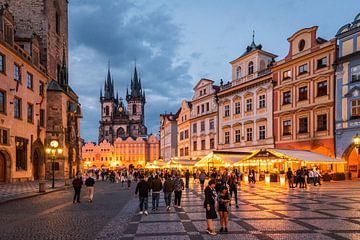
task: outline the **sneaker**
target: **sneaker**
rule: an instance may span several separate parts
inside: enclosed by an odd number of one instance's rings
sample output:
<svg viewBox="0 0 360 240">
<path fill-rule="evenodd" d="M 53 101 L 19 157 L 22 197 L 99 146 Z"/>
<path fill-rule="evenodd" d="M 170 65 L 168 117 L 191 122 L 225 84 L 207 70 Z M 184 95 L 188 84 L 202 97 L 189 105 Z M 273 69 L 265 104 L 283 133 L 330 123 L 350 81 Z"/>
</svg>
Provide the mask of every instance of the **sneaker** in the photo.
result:
<svg viewBox="0 0 360 240">
<path fill-rule="evenodd" d="M 167 209 L 167 211 L 170 211 L 170 206 L 168 206 Z"/>
<path fill-rule="evenodd" d="M 210 231 L 209 234 L 213 236 L 217 235 L 218 234 L 214 231 Z"/>
<path fill-rule="evenodd" d="M 181 208 L 181 206 L 179 205 L 176 207 Z"/>
<path fill-rule="evenodd" d="M 228 233 L 228 229 L 226 227 L 224 231 L 226 233 Z"/>
<path fill-rule="evenodd" d="M 145 209 L 144 213 L 147 217 L 148 214 L 147 209 L 146 211 Z"/>
<path fill-rule="evenodd" d="M 221 234 L 224 230 L 223 227 L 221 227 L 219 231 Z"/>
<path fill-rule="evenodd" d="M 143 211 L 140 211 L 139 214 L 142 215 L 143 213 Z"/>
<path fill-rule="evenodd" d="M 211 234 L 211 231 L 208 229 L 206 229 L 206 232 L 209 234 Z"/>
</svg>

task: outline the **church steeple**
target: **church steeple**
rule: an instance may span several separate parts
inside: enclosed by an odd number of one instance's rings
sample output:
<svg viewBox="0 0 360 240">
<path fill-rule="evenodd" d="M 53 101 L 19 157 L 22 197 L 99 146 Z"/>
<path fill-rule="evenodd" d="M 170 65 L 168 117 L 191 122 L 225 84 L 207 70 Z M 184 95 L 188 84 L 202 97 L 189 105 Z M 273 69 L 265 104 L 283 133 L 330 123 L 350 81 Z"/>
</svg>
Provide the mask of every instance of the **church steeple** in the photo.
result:
<svg viewBox="0 0 360 240">
<path fill-rule="evenodd" d="M 110 65 L 109 63 L 108 69 L 107 76 L 105 80 L 104 89 L 104 98 L 108 100 L 114 99 L 114 81 L 112 79 L 110 69 Z"/>
<path fill-rule="evenodd" d="M 132 76 L 131 80 L 130 95 L 127 91 L 127 99 L 137 99 L 142 100 L 143 96 L 142 92 L 141 79 L 139 76 L 136 65 L 135 63 L 133 78 Z"/>
</svg>

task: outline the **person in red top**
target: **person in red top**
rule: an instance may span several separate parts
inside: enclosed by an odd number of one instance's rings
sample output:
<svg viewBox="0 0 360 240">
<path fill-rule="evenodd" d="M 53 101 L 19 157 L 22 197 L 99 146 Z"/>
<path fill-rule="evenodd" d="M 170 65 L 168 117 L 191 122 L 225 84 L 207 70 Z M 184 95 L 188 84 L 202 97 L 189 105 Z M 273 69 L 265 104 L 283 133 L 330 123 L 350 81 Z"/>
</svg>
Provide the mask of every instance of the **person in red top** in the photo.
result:
<svg viewBox="0 0 360 240">
<path fill-rule="evenodd" d="M 78 202 L 76 203 L 80 203 L 80 198 L 81 188 L 83 183 L 82 179 L 79 175 L 75 175 L 77 176 L 75 177 L 72 183 L 74 190 L 74 194 L 73 203 Z"/>
</svg>

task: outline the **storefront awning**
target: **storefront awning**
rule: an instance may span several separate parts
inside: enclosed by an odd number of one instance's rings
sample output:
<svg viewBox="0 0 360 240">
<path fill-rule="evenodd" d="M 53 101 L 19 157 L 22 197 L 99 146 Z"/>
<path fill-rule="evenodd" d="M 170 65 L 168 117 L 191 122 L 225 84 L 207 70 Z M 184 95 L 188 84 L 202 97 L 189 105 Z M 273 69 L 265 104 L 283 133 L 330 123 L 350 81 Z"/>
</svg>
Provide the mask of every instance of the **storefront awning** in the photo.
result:
<svg viewBox="0 0 360 240">
<path fill-rule="evenodd" d="M 235 162 L 239 161 L 244 158 L 250 155 L 250 153 L 246 152 L 235 152 L 217 151 L 213 151 L 206 156 L 201 159 L 201 160 L 194 165 L 197 167 L 228 167 L 232 166 Z"/>
</svg>

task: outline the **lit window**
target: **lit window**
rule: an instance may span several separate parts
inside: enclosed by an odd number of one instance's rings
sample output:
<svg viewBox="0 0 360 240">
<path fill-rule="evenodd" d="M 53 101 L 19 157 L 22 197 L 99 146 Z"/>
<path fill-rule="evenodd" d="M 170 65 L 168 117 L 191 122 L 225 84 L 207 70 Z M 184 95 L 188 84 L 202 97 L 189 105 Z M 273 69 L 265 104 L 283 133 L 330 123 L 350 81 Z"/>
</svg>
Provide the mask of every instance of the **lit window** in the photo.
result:
<svg viewBox="0 0 360 240">
<path fill-rule="evenodd" d="M 352 119 L 359 118 L 360 118 L 360 99 L 356 99 L 351 101 L 351 117 Z"/>
<path fill-rule="evenodd" d="M 283 122 L 283 134 L 284 136 L 289 135 L 291 135 L 291 120 L 286 120 L 284 121 Z"/>
</svg>

